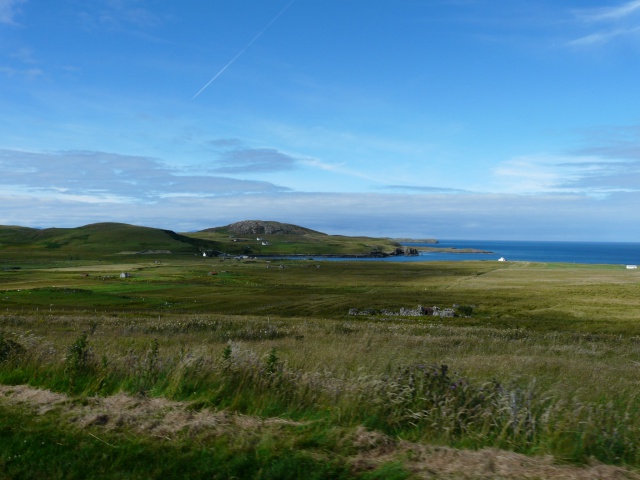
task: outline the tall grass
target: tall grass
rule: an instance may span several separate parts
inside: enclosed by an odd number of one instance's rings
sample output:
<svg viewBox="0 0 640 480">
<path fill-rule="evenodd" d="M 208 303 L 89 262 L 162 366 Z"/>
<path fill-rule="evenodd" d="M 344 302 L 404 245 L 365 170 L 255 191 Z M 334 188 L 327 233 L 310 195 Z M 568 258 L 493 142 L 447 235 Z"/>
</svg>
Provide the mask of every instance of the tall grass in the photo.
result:
<svg viewBox="0 0 640 480">
<path fill-rule="evenodd" d="M 511 331 L 432 325 L 416 320 L 346 322 L 340 321 L 265 319 L 208 316 L 110 319 L 14 317 L 1 318 L 4 327 L 0 351 L 12 351 L 0 358 L 0 383 L 25 383 L 83 396 L 108 395 L 120 391 L 192 402 L 195 408 L 208 406 L 266 417 L 276 416 L 346 427 L 360 425 L 409 440 L 469 448 L 496 447 L 529 454 L 551 454 L 568 461 L 585 462 L 592 457 L 602 462 L 640 466 L 640 400 L 637 394 L 637 338 L 605 335 L 550 334 L 520 330 Z M 575 359 L 567 368 L 560 367 L 567 358 Z M 604 382 L 615 371 L 616 380 Z M 583 382 L 592 377 L 593 386 Z M 518 361 L 517 375 L 512 374 Z"/>
</svg>

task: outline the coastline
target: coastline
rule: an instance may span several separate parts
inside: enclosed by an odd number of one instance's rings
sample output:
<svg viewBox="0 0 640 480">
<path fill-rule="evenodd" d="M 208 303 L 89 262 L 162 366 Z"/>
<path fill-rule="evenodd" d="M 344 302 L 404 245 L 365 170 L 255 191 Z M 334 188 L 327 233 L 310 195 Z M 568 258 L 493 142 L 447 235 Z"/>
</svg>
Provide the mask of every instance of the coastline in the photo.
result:
<svg viewBox="0 0 640 480">
<path fill-rule="evenodd" d="M 415 247 L 418 251 L 427 252 L 447 253 L 460 254 L 495 254 L 495 252 L 487 250 L 471 248 L 442 247 Z"/>
<path fill-rule="evenodd" d="M 367 259 L 405 257 L 420 257 L 420 252 L 431 253 L 472 254 L 495 254 L 495 252 L 484 250 L 469 248 L 462 249 L 445 247 L 441 248 L 437 247 L 422 247 L 414 249 L 419 253 L 413 253 L 409 254 L 392 252 L 388 253 L 383 252 L 368 254 L 299 254 L 277 255 L 252 255 L 252 257 L 259 258 L 278 258 L 301 259 L 320 259 L 324 258 Z"/>
</svg>

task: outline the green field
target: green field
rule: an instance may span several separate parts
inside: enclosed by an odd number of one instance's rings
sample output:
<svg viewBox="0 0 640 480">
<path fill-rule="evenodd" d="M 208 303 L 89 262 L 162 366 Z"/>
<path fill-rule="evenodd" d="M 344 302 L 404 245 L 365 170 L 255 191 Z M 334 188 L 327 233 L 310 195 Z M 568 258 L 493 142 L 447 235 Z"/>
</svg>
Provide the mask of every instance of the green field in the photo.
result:
<svg viewBox="0 0 640 480">
<path fill-rule="evenodd" d="M 330 261 L 203 258 L 198 255 L 102 255 L 89 248 L 77 258 L 28 254 L 30 246 L 17 255 L 15 244 L 0 251 L 0 405 L 0 478 L 25 478 L 381 478 L 640 478 L 640 275 L 621 266 L 486 262 L 334 262 Z M 420 306 L 455 309 L 456 317 L 399 315 L 400 309 Z"/>
</svg>

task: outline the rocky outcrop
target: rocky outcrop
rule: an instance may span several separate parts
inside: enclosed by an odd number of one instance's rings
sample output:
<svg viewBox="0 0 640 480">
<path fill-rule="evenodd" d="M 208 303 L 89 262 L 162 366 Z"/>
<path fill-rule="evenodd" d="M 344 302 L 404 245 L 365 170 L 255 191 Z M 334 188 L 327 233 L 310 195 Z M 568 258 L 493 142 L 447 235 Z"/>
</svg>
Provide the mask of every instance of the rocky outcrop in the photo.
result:
<svg viewBox="0 0 640 480">
<path fill-rule="evenodd" d="M 349 315 L 367 316 L 376 315 L 399 316 L 435 316 L 445 318 L 450 318 L 458 316 L 469 316 L 467 315 L 463 315 L 459 306 L 454 306 L 454 308 L 444 308 L 442 309 L 436 306 L 428 307 L 424 307 L 418 304 L 417 308 L 407 308 L 403 307 L 398 311 L 393 311 L 385 309 L 380 309 L 378 310 L 370 308 L 362 309 L 353 308 L 349 309 Z M 465 311 L 464 313 L 471 313 Z"/>
<path fill-rule="evenodd" d="M 419 250 L 413 247 L 404 246 L 402 247 L 397 247 L 392 254 L 392 255 L 397 256 L 418 256 L 419 254 Z"/>
<path fill-rule="evenodd" d="M 252 220 L 247 220 L 230 224 L 223 227 L 218 227 L 202 230 L 205 232 L 222 232 L 234 235 L 273 235 L 277 234 L 286 235 L 304 235 L 312 233 L 324 235 L 323 233 L 295 225 L 272 221 Z"/>
</svg>

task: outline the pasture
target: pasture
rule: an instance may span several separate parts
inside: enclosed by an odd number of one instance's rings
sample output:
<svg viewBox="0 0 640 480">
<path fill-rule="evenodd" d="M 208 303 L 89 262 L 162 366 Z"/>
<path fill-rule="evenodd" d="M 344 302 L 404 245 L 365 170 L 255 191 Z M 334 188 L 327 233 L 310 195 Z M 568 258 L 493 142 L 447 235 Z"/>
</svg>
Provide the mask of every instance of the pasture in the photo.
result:
<svg viewBox="0 0 640 480">
<path fill-rule="evenodd" d="M 104 461 L 92 459 L 97 477 L 112 478 L 124 475 L 145 478 L 189 471 L 196 477 L 295 478 L 303 473 L 318 478 L 497 478 L 564 475 L 568 478 L 636 478 L 640 460 L 640 400 L 637 394 L 640 375 L 640 275 L 621 266 L 480 262 L 428 262 L 422 263 L 243 260 L 162 255 L 153 258 L 119 257 L 115 260 L 15 263 L 0 274 L 0 383 L 3 389 L 0 413 L 9 449 L 0 454 L 0 467 L 11 475 L 28 475 L 28 467 L 15 456 L 34 458 L 42 476 L 80 476 L 81 468 L 51 445 L 77 443 L 81 456 L 104 448 Z M 459 317 L 399 316 L 400 309 L 420 306 L 459 309 Z M 452 471 L 453 456 L 466 459 Z M 115 398 L 124 403 L 120 411 L 111 405 Z M 351 309 L 370 314 L 349 315 Z"/>
</svg>

